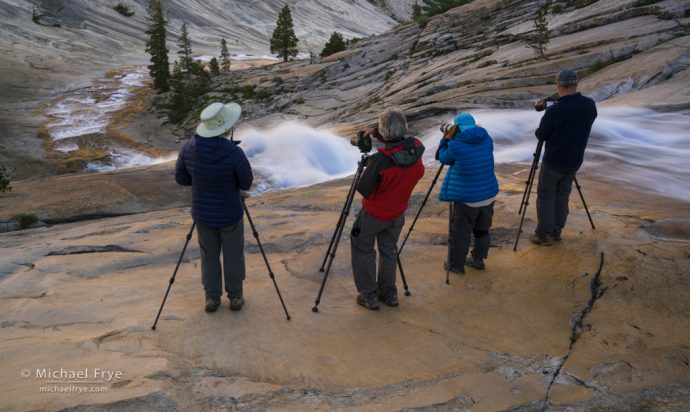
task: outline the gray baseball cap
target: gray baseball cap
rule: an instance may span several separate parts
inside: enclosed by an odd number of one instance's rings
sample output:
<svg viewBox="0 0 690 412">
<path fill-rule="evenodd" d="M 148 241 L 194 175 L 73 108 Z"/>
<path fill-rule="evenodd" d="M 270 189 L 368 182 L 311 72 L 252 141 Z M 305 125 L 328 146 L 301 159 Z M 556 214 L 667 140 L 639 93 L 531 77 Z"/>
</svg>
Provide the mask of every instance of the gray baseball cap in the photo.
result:
<svg viewBox="0 0 690 412">
<path fill-rule="evenodd" d="M 577 82 L 578 78 L 577 74 L 574 70 L 570 69 L 564 69 L 558 73 L 557 80 L 557 81 L 566 82 Z"/>
</svg>

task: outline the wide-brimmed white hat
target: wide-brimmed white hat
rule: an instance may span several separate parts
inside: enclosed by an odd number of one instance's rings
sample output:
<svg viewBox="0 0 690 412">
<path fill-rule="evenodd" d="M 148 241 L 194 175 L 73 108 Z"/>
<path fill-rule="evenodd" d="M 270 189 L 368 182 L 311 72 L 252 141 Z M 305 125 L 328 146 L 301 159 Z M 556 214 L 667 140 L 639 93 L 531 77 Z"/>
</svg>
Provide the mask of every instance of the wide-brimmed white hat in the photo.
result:
<svg viewBox="0 0 690 412">
<path fill-rule="evenodd" d="M 241 114 L 241 108 L 239 104 L 233 102 L 225 104 L 221 103 L 214 103 L 208 106 L 201 112 L 200 117 L 201 122 L 196 129 L 196 134 L 202 137 L 214 137 L 222 135 L 234 126 Z"/>
</svg>

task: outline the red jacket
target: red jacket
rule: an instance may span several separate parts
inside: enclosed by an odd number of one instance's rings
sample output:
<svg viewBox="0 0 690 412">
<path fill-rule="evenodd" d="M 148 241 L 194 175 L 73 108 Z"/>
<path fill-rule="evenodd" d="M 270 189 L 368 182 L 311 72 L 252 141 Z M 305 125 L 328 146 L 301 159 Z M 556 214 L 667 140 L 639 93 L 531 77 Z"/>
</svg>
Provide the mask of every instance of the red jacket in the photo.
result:
<svg viewBox="0 0 690 412">
<path fill-rule="evenodd" d="M 363 195 L 362 204 L 367 213 L 379 220 L 388 221 L 394 220 L 404 213 L 408 206 L 408 201 L 415 186 L 424 174 L 425 169 L 421 159 L 425 148 L 420 141 L 412 137 L 390 143 L 369 158 L 367 166 L 363 173 L 357 186 L 357 191 Z"/>
</svg>

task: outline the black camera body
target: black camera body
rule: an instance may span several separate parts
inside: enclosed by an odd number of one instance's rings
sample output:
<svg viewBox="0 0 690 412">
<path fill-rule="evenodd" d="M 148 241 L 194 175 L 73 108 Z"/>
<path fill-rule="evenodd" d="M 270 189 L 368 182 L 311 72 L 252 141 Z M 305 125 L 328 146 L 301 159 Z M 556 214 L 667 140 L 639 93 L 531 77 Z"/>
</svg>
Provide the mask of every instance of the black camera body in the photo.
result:
<svg viewBox="0 0 690 412">
<path fill-rule="evenodd" d="M 544 111 L 546 108 L 551 106 L 557 103 L 560 97 L 561 96 L 557 93 L 550 96 L 544 97 L 538 100 L 534 105 L 535 110 L 539 112 Z"/>
<path fill-rule="evenodd" d="M 377 125 L 363 129 L 357 132 L 355 136 L 350 139 L 350 143 L 354 146 L 358 147 L 361 153 L 368 153 L 373 149 L 373 144 L 372 137 L 382 142 L 383 136 L 379 133 Z"/>
</svg>

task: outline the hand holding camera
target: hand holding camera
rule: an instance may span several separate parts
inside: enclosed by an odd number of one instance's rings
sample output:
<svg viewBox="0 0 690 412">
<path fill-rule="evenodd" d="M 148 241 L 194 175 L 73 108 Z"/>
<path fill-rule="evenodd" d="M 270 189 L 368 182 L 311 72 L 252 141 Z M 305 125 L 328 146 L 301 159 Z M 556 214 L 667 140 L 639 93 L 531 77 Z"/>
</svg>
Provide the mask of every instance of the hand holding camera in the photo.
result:
<svg viewBox="0 0 690 412">
<path fill-rule="evenodd" d="M 441 125 L 440 129 L 443 134 L 443 138 L 447 140 L 452 140 L 459 130 L 457 125 L 446 124 L 442 124 L 444 125 Z"/>
<path fill-rule="evenodd" d="M 361 130 L 357 132 L 355 136 L 351 138 L 350 142 L 353 146 L 357 146 L 362 153 L 368 153 L 373 149 L 372 137 L 380 141 L 384 141 L 382 135 L 379 133 L 377 124 Z"/>
<path fill-rule="evenodd" d="M 539 99 L 534 105 L 535 110 L 539 112 L 544 110 L 557 102 L 560 96 L 557 92 L 556 94 Z"/>
</svg>

